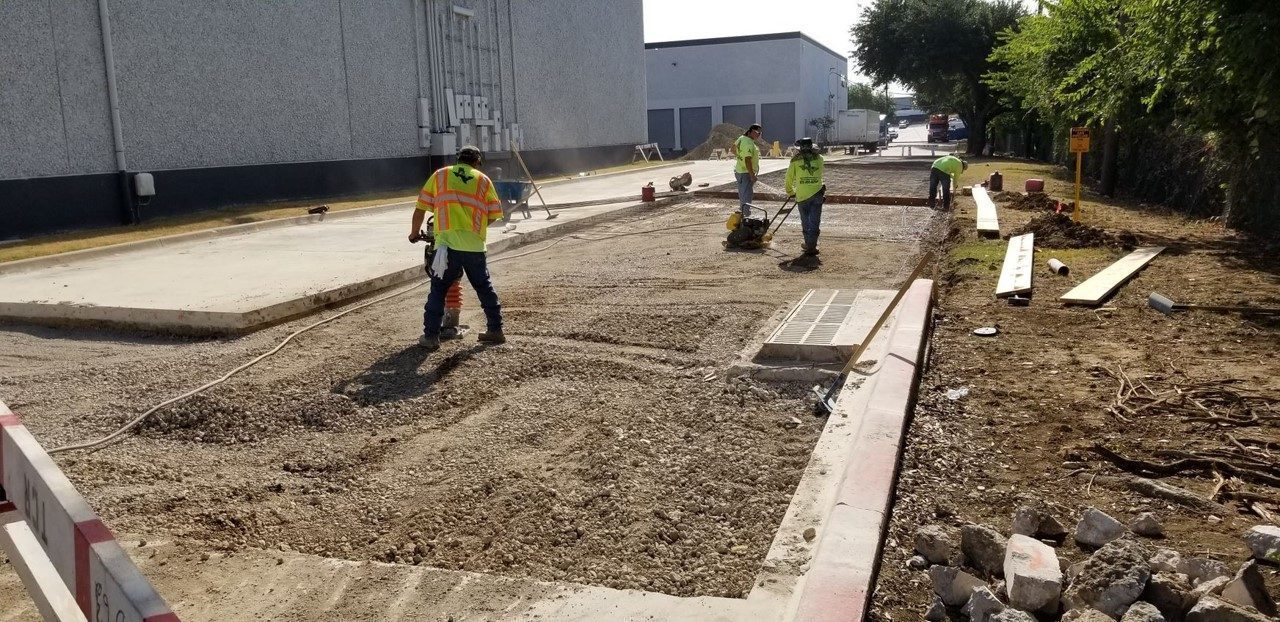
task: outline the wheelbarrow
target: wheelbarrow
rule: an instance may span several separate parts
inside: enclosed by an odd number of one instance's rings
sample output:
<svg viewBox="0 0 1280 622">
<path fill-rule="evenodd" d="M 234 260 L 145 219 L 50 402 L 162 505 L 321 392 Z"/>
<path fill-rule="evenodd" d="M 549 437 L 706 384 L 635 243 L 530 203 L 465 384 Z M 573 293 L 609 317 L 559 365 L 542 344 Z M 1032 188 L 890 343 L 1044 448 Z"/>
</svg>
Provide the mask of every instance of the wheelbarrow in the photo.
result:
<svg viewBox="0 0 1280 622">
<path fill-rule="evenodd" d="M 518 180 L 494 180 L 493 184 L 499 199 L 502 203 L 504 217 L 509 221 L 511 212 L 518 208 L 526 219 L 531 218 L 531 214 L 528 207 L 528 200 L 535 188 L 531 182 Z"/>
</svg>

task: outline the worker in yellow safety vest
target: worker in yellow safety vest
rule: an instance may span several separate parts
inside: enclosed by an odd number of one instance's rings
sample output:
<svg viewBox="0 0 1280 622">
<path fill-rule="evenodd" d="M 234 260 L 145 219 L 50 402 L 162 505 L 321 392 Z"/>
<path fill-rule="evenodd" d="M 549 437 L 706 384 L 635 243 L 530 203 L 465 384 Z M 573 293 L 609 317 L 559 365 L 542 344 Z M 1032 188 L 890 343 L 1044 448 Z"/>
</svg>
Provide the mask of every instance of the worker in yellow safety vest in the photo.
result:
<svg viewBox="0 0 1280 622">
<path fill-rule="evenodd" d="M 738 137 L 733 145 L 732 151 L 736 157 L 735 175 L 740 203 L 740 210 L 744 218 L 750 215 L 748 206 L 753 200 L 753 188 L 758 176 L 760 165 L 760 151 L 755 141 L 760 139 L 763 127 L 759 124 L 752 124 L 743 135 Z"/>
<path fill-rule="evenodd" d="M 791 160 L 785 176 L 785 191 L 796 203 L 799 213 L 802 228 L 803 242 L 802 250 L 804 255 L 813 256 L 819 253 L 817 245 L 822 208 L 825 196 L 825 186 L 823 182 L 824 160 L 815 147 L 812 138 L 799 138 L 795 143 L 799 151 Z"/>
<path fill-rule="evenodd" d="M 949 210 L 952 203 L 952 189 L 960 173 L 967 169 L 967 162 L 953 155 L 946 155 L 933 162 L 930 173 L 928 206 L 932 209 L 936 209 L 936 201 L 938 186 L 942 186 L 943 208 Z"/>
<path fill-rule="evenodd" d="M 425 305 L 423 334 L 418 343 L 429 352 L 439 349 L 446 294 L 450 287 L 465 274 L 476 293 L 487 320 L 487 331 L 477 337 L 481 343 L 500 344 L 505 342 L 500 302 L 491 282 L 486 262 L 485 245 L 487 226 L 504 215 L 492 180 L 478 169 L 482 161 L 481 151 L 475 146 L 465 146 L 458 151 L 456 164 L 439 169 L 428 178 L 419 195 L 413 215 L 409 241 L 416 242 L 428 211 L 435 215 L 433 227 L 436 243 L 436 252 L 428 271 L 431 277 L 430 291 Z"/>
</svg>

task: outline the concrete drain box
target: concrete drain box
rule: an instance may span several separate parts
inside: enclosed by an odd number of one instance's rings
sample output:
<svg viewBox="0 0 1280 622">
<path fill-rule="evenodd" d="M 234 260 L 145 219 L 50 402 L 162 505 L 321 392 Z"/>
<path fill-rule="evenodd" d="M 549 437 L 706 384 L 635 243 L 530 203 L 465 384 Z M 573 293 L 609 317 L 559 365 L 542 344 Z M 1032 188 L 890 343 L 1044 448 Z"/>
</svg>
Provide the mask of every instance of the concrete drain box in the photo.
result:
<svg viewBox="0 0 1280 622">
<path fill-rule="evenodd" d="M 818 289 L 809 291 L 787 314 L 779 325 L 762 344 L 756 359 L 785 359 L 827 363 L 842 363 L 867 336 L 872 324 L 892 299 L 895 292 L 884 290 L 854 290 Z"/>
</svg>

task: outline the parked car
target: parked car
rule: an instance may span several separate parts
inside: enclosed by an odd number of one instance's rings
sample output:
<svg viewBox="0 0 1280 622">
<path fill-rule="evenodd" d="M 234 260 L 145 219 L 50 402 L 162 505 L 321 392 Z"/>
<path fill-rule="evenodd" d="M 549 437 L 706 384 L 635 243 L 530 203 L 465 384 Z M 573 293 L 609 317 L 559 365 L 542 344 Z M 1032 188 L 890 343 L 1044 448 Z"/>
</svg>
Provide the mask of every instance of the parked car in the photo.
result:
<svg viewBox="0 0 1280 622">
<path fill-rule="evenodd" d="M 905 129 L 909 127 L 910 123 L 908 120 L 904 119 L 899 121 L 899 126 L 898 124 L 899 129 Z"/>
<path fill-rule="evenodd" d="M 895 139 L 898 137 L 898 133 L 896 129 L 892 128 L 891 127 L 888 131 L 888 132 L 890 139 Z"/>
</svg>

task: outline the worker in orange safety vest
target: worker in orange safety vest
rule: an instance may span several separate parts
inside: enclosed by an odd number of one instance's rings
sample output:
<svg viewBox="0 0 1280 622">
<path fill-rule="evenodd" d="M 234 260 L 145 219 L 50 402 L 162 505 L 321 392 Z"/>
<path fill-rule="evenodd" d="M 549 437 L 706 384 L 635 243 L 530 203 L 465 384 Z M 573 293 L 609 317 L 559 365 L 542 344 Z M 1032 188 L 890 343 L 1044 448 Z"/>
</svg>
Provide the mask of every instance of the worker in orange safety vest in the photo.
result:
<svg viewBox="0 0 1280 622">
<path fill-rule="evenodd" d="M 485 243 L 488 225 L 504 215 L 492 181 L 478 169 L 482 161 L 481 151 L 475 146 L 465 146 L 458 151 L 456 164 L 436 170 L 428 179 L 420 192 L 412 218 L 410 242 L 416 241 L 427 213 L 434 214 L 433 229 L 436 241 L 436 252 L 428 271 L 431 277 L 431 287 L 424 308 L 424 330 L 418 344 L 428 351 L 439 350 L 447 294 L 464 273 L 475 291 L 486 316 L 488 330 L 477 337 L 481 343 L 500 344 L 505 342 L 500 302 L 491 282 L 486 262 Z"/>
</svg>

